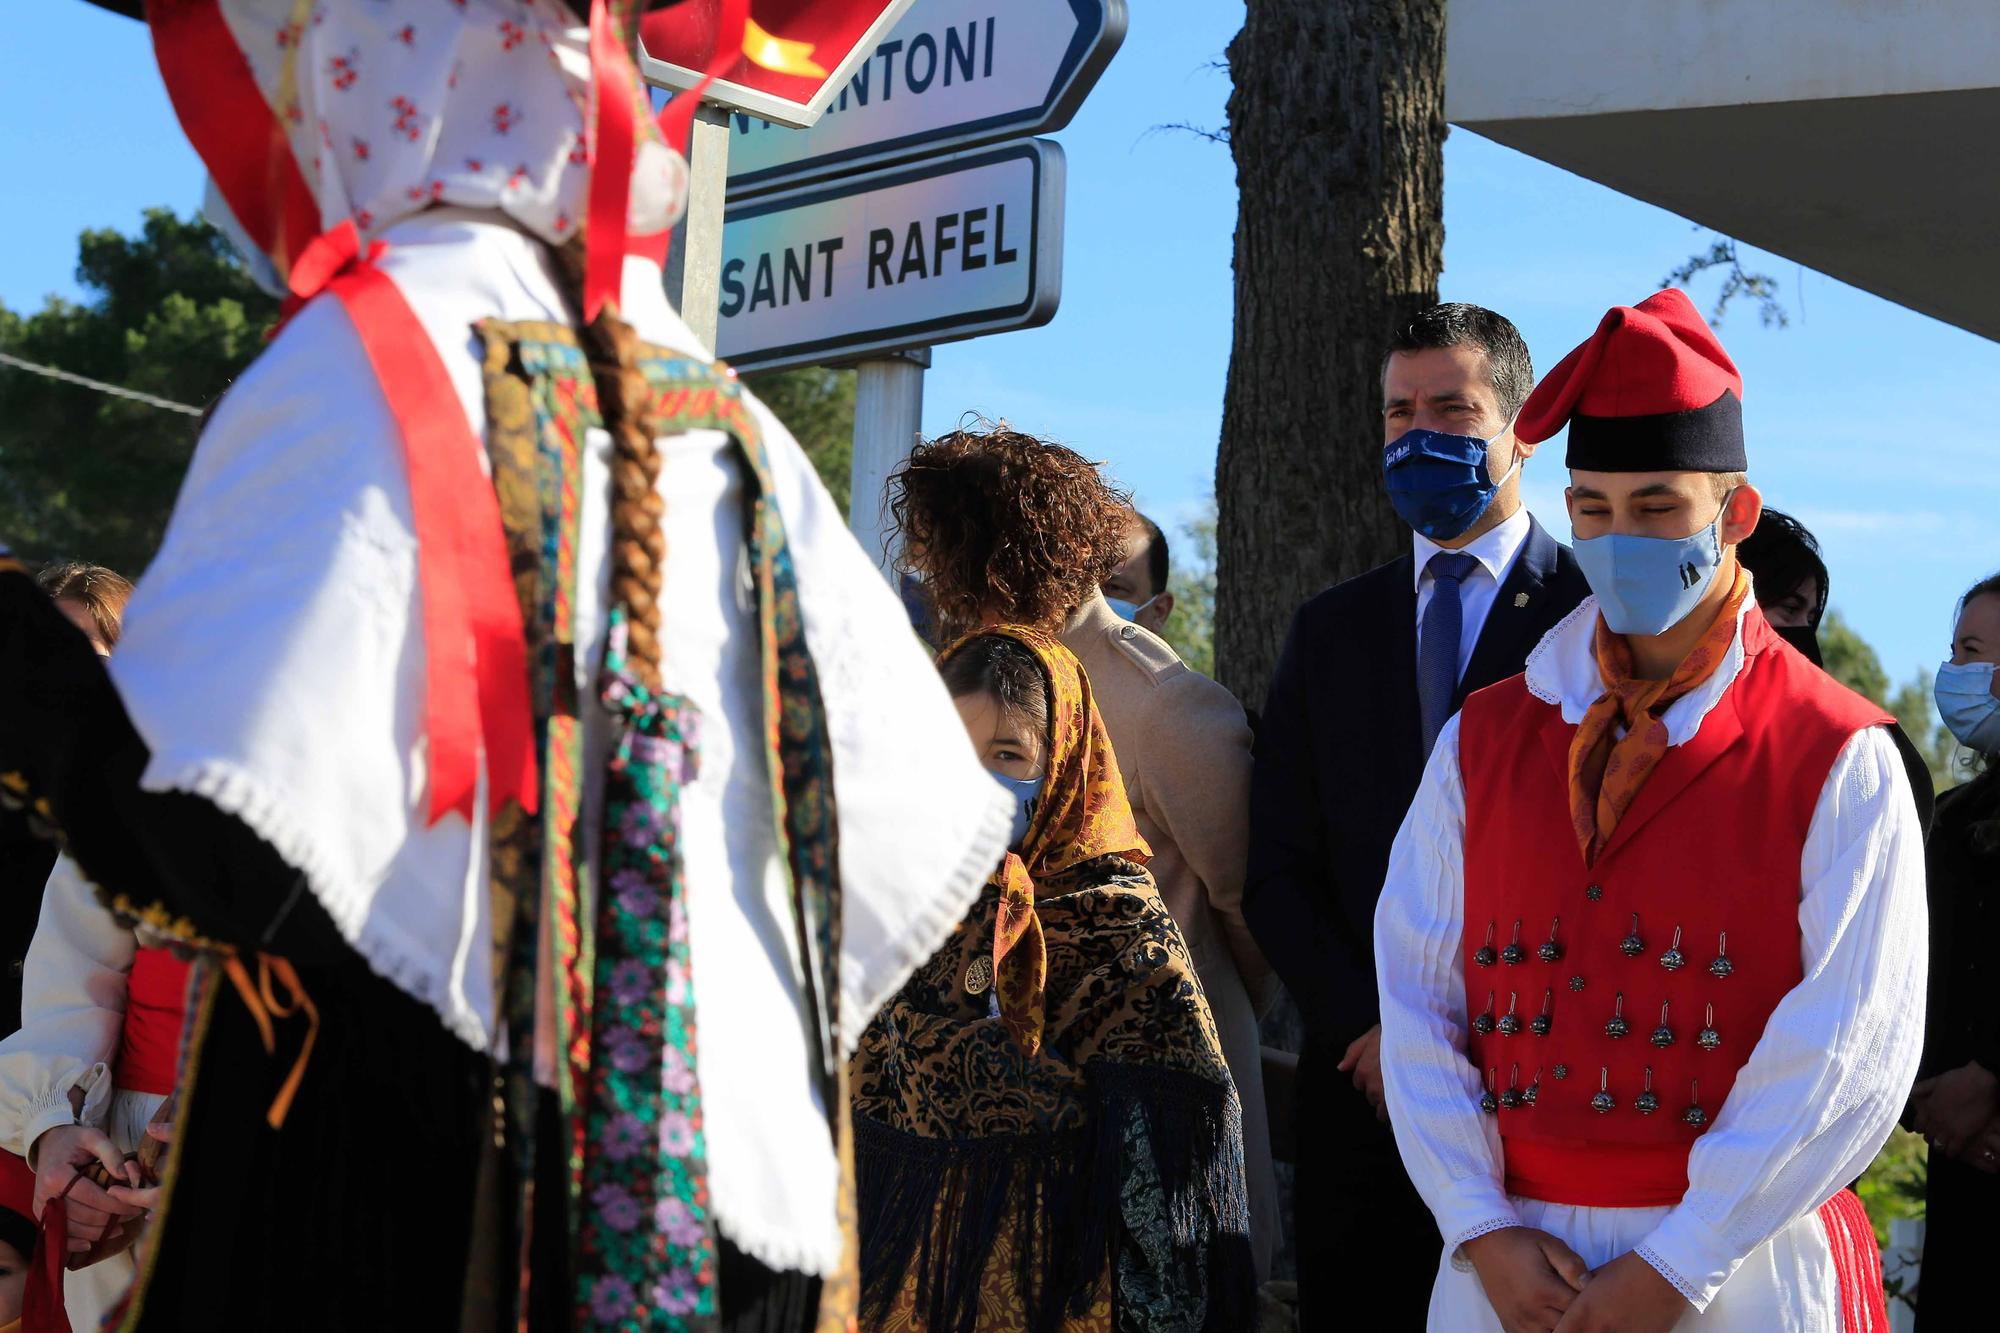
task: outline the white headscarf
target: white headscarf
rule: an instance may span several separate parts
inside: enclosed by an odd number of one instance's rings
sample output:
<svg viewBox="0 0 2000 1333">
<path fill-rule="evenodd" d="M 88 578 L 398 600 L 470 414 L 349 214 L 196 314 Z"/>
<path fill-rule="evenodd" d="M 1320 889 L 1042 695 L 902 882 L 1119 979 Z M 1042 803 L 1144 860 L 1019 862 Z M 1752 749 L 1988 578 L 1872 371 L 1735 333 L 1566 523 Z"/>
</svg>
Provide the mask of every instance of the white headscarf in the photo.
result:
<svg viewBox="0 0 2000 1333">
<path fill-rule="evenodd" d="M 392 5 L 373 0 L 198 0 L 218 8 L 265 105 L 227 107 L 223 114 L 248 120 L 256 110 L 276 118 L 317 210 L 320 231 L 352 219 L 365 239 L 432 204 L 451 204 L 501 212 L 542 240 L 559 245 L 575 235 L 584 218 L 589 175 L 585 146 L 591 84 L 586 29 L 559 0 L 442 0 L 426 5 Z M 642 116 L 627 224 L 633 234 L 664 233 L 678 219 L 685 199 L 687 168 Z M 225 78 L 194 88 L 174 88 L 177 107 L 189 96 L 245 101 Z M 255 232 L 223 217 L 247 204 L 224 193 L 218 223 L 238 236 Z"/>
</svg>

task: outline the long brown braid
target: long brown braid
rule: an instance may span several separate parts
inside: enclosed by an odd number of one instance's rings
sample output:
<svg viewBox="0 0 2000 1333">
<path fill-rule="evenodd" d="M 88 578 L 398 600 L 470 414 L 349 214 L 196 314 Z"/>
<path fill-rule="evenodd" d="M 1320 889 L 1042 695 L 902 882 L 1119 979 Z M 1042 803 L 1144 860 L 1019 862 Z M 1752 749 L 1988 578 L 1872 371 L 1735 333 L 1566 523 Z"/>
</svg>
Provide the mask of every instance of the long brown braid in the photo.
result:
<svg viewBox="0 0 2000 1333">
<path fill-rule="evenodd" d="M 581 343 L 594 380 L 602 421 L 614 444 L 612 471 L 612 595 L 614 604 L 624 608 L 629 629 L 628 660 L 631 671 L 650 690 L 659 687 L 661 607 L 665 559 L 664 502 L 656 489 L 662 467 L 650 387 L 638 366 L 640 339 L 609 303 L 586 325 L 581 319 L 585 258 L 581 237 L 553 250 L 560 283 L 578 321 Z"/>
</svg>

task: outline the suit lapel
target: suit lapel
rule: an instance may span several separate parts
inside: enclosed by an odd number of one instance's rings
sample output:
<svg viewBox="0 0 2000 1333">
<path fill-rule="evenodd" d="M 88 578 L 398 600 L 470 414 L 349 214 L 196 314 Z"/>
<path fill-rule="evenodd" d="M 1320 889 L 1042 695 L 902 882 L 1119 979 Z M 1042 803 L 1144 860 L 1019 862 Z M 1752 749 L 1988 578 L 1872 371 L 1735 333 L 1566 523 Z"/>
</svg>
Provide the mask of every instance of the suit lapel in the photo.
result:
<svg viewBox="0 0 2000 1333">
<path fill-rule="evenodd" d="M 1496 595 L 1453 704 L 1459 707 L 1470 693 L 1517 674 L 1539 636 L 1537 628 L 1545 622 L 1542 615 L 1556 569 L 1557 545 L 1530 515 L 1530 528 L 1520 555 Z"/>
<path fill-rule="evenodd" d="M 1414 791 L 1419 783 L 1425 757 L 1420 753 L 1422 738 L 1420 707 L 1416 683 L 1416 599 L 1413 557 L 1407 554 L 1394 562 L 1381 590 L 1380 623 L 1389 627 L 1382 648 L 1383 669 L 1378 675 L 1379 692 L 1377 701 L 1386 738 L 1406 790 Z"/>
</svg>

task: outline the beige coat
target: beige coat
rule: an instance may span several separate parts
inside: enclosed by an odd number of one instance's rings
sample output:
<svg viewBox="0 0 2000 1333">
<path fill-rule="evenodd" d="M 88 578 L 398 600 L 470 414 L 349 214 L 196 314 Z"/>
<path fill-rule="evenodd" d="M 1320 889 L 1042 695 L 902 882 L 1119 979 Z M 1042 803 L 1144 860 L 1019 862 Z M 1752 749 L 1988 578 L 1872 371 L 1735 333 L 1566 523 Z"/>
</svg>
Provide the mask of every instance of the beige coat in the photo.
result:
<svg viewBox="0 0 2000 1333">
<path fill-rule="evenodd" d="M 1110 736 L 1137 825 L 1153 852 L 1150 866 L 1162 898 L 1186 939 L 1218 1027 L 1224 1054 L 1241 1101 L 1255 1253 L 1260 1277 L 1267 1276 L 1280 1222 L 1263 1089 L 1258 1018 L 1274 996 L 1276 983 L 1246 925 L 1241 908 L 1247 848 L 1251 737 L 1243 709 L 1224 687 L 1186 666 L 1169 645 L 1148 630 L 1120 618 L 1099 595 L 1077 610 L 1059 637 L 1085 668 L 1093 697 Z"/>
</svg>

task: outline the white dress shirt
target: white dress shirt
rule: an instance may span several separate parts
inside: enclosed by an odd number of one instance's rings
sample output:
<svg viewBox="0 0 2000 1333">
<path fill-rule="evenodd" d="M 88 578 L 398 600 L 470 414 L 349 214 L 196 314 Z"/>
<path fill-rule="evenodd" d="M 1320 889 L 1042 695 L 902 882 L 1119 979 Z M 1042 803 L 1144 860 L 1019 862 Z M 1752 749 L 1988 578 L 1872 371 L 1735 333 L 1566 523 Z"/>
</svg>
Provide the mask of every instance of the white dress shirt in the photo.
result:
<svg viewBox="0 0 2000 1333">
<path fill-rule="evenodd" d="M 1500 587 L 1511 572 L 1525 544 L 1531 525 L 1529 513 L 1524 505 L 1498 525 L 1456 552 L 1473 557 L 1480 565 L 1460 585 L 1462 616 L 1457 671 L 1462 680 Z M 1436 583 L 1427 567 L 1433 555 L 1446 549 L 1419 533 L 1412 533 L 1417 600 L 1416 625 L 1421 650 L 1421 625 Z"/>
<path fill-rule="evenodd" d="M 1465 803 L 1455 717 L 1446 724 L 1394 847 L 1376 917 L 1385 1091 L 1402 1158 L 1444 1234 L 1448 1256 L 1465 1240 L 1505 1226 L 1532 1225 L 1559 1235 L 1595 1264 L 1634 1249 L 1703 1312 L 1747 1259 L 1753 1273 L 1773 1268 L 1767 1242 L 1790 1256 L 1815 1209 L 1867 1166 L 1892 1129 L 1915 1074 L 1921 1049 L 1928 940 L 1922 839 L 1902 762 L 1886 730 L 1870 727 L 1849 741 L 1825 780 L 1802 851 L 1799 911 L 1803 979 L 1779 1004 L 1710 1128 L 1691 1149 L 1688 1192 L 1670 1209 L 1606 1209 L 1552 1205 L 1506 1195 L 1498 1127 L 1476 1106 L 1482 1079 L 1465 1058 L 1462 940 Z M 1588 598 L 1543 639 L 1525 666 L 1529 690 L 1576 723 L 1603 690 L 1591 646 L 1598 604 Z M 1711 678 L 1665 710 L 1670 745 L 1686 744 L 1741 670 L 1743 656 L 1740 623 L 1731 651 Z M 1775 1300 L 1821 1307 L 1825 1290 L 1788 1294 L 1786 1280 L 1756 1281 L 1729 1300 L 1741 1311 L 1700 1326 L 1765 1328 Z M 1434 1298 L 1434 1327 L 1485 1327 L 1479 1319 L 1439 1324 L 1436 1303 L 1455 1280 L 1447 1263 Z"/>
</svg>

